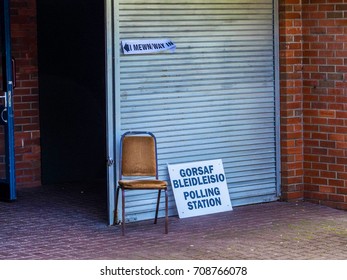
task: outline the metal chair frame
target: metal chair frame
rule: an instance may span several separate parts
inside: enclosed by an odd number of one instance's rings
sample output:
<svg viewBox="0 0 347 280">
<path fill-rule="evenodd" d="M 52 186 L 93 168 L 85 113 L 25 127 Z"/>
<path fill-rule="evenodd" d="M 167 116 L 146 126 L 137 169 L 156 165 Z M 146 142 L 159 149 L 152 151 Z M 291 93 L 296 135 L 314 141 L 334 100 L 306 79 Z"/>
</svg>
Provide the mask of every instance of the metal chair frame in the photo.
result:
<svg viewBox="0 0 347 280">
<path fill-rule="evenodd" d="M 148 135 L 154 139 L 155 151 L 155 156 L 156 170 L 155 179 L 159 181 L 158 170 L 157 147 L 157 141 L 155 136 L 153 133 L 146 131 L 127 131 L 121 136 L 120 145 L 119 168 L 119 178 L 118 182 L 123 178 L 122 162 L 123 160 L 123 142 L 125 137 L 129 136 L 144 135 Z M 157 201 L 156 208 L 154 223 L 155 224 L 157 223 L 161 193 L 163 189 L 165 192 L 165 233 L 168 234 L 168 192 L 167 187 L 163 188 L 159 188 L 158 191 Z M 118 183 L 117 191 L 116 192 L 116 198 L 115 209 L 117 214 L 119 195 L 119 190 L 122 189 L 122 219 L 121 223 L 122 229 L 122 234 L 124 237 L 125 233 L 125 188 Z M 143 187 L 139 188 L 132 188 L 129 190 L 153 190 L 156 188 L 148 188 Z"/>
</svg>

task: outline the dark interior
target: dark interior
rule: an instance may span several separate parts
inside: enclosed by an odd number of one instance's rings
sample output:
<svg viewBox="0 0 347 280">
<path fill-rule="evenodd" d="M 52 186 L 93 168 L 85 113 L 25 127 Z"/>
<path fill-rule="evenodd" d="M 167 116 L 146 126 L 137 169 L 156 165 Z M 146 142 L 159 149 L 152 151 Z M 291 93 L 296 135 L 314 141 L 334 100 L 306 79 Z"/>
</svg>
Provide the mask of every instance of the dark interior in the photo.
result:
<svg viewBox="0 0 347 280">
<path fill-rule="evenodd" d="M 42 184 L 52 184 L 66 182 L 89 182 L 105 180 L 106 176 L 106 149 L 105 76 L 104 1 L 96 0 L 83 1 L 79 0 L 37 0 L 38 26 L 38 47 L 40 114 L 42 161 Z"/>
</svg>

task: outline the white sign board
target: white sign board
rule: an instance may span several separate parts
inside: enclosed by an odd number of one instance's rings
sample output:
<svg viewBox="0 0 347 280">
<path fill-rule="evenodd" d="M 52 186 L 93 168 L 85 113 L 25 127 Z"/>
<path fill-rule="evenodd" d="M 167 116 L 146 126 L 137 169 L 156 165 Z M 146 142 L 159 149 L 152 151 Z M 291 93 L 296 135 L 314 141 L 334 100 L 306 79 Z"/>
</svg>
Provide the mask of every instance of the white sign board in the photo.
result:
<svg viewBox="0 0 347 280">
<path fill-rule="evenodd" d="M 143 54 L 154 53 L 168 50 L 172 52 L 174 52 L 176 48 L 176 45 L 169 39 L 153 39 L 149 40 L 123 40 L 121 43 L 122 49 L 124 54 L 126 55 Z"/>
<path fill-rule="evenodd" d="M 168 170 L 178 212 L 180 218 L 184 218 L 221 212 L 232 210 L 232 207 L 223 167 L 222 160 L 218 159 L 218 160 L 205 161 L 186 163 L 182 164 L 168 165 Z"/>
</svg>

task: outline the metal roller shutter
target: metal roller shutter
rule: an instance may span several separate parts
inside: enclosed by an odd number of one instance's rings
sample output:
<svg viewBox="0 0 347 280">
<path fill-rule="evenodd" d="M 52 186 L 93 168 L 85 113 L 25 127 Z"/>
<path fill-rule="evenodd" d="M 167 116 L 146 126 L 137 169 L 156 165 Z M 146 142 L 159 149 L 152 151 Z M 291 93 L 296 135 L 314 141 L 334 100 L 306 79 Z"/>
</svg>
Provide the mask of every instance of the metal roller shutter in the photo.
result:
<svg viewBox="0 0 347 280">
<path fill-rule="evenodd" d="M 233 206 L 276 200 L 277 196 L 276 133 L 276 121 L 274 43 L 274 6 L 272 0 L 120 0 L 115 6 L 115 36 L 120 40 L 169 38 L 177 45 L 176 53 L 165 52 L 145 55 L 132 55 L 126 56 L 116 50 L 117 87 L 116 98 L 119 110 L 116 116 L 120 128 L 119 133 L 129 130 L 147 130 L 155 133 L 158 139 L 160 171 L 160 177 L 169 181 L 167 164 L 179 163 L 222 158 Z M 128 191 L 127 220 L 139 220 L 153 217 L 156 197 L 156 193 L 146 194 Z M 172 192 L 170 198 L 171 215 L 176 213 Z"/>
</svg>

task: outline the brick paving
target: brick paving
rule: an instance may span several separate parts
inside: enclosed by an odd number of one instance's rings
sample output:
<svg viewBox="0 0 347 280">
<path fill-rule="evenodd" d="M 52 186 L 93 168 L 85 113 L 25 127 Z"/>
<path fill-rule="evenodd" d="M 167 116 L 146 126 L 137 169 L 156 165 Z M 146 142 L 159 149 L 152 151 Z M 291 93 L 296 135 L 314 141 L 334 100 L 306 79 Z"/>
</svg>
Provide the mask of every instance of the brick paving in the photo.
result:
<svg viewBox="0 0 347 280">
<path fill-rule="evenodd" d="M 288 203 L 279 202 L 237 207 L 230 212 L 185 219 L 170 216 L 169 235 L 164 234 L 164 220 L 160 218 L 157 225 L 153 225 L 151 220 L 127 224 L 125 237 L 121 237 L 120 226 L 106 226 L 106 202 L 104 192 L 95 188 L 76 186 L 61 185 L 18 190 L 18 201 L 12 203 L 0 202 L 0 259 L 5 260 L 58 260 L 68 260 L 79 259 L 83 260 L 112 259 L 161 259 L 198 260 L 202 259 L 273 260 L 338 259 L 343 260 L 347 259 L 347 212 L 305 202 Z"/>
</svg>

